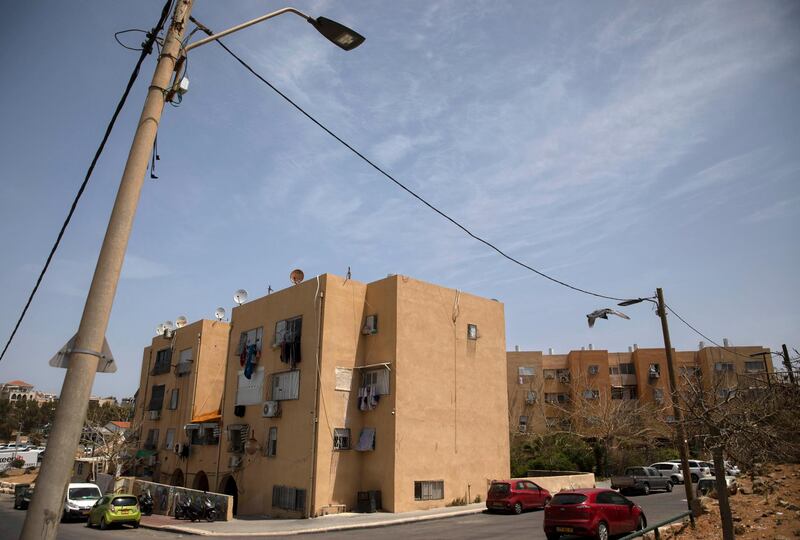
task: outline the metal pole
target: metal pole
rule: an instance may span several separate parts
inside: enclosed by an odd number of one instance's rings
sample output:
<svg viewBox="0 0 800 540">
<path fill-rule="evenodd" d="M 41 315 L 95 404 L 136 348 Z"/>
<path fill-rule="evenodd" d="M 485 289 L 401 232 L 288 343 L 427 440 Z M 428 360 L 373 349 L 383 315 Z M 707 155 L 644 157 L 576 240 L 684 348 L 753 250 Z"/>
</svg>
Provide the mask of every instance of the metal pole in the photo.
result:
<svg viewBox="0 0 800 540">
<path fill-rule="evenodd" d="M 661 321 L 667 363 L 671 396 L 673 408 L 673 413 L 677 426 L 677 436 L 679 440 L 678 444 L 688 507 L 695 515 L 699 515 L 699 506 L 693 493 L 690 469 L 688 462 L 688 447 L 682 413 L 679 407 L 675 371 L 673 362 L 672 349 L 662 288 L 657 288 L 658 308 L 658 314 Z"/>
<path fill-rule="evenodd" d="M 783 362 L 788 372 L 788 376 L 791 384 L 794 385 L 795 383 L 795 379 L 792 365 L 791 361 L 786 344 L 782 344 L 783 358 Z"/>
<path fill-rule="evenodd" d="M 167 34 L 144 105 L 122 177 L 76 337 L 75 349 L 82 351 L 101 351 L 122 265 L 149 159 L 164 105 L 164 100 L 179 52 L 181 40 L 194 0 L 179 0 L 176 4 L 171 25 Z M 98 363 L 98 356 L 75 351 L 71 356 L 60 396 L 60 400 L 34 496 L 26 516 L 19 540 L 54 540 L 64 506 L 64 493 L 68 483 L 88 406 L 88 402 Z"/>
</svg>

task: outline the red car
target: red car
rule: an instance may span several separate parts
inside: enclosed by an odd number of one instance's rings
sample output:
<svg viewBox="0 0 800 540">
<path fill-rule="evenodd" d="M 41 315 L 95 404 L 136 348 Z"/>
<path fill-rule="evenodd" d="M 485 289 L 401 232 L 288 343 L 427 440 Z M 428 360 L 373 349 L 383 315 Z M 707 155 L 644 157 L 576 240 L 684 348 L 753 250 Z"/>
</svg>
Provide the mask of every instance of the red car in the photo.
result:
<svg viewBox="0 0 800 540">
<path fill-rule="evenodd" d="M 528 480 L 520 479 L 492 481 L 487 495 L 486 506 L 489 512 L 496 511 L 512 511 L 519 515 L 523 510 L 531 508 L 543 508 L 550 502 L 551 498 L 549 491 Z"/>
<path fill-rule="evenodd" d="M 545 508 L 544 523 L 544 531 L 548 540 L 557 540 L 562 534 L 569 535 L 589 536 L 602 540 L 606 540 L 612 535 L 627 533 L 647 527 L 646 519 L 641 507 L 613 490 L 601 488 L 594 489 L 580 489 L 565 491 L 556 494 Z"/>
</svg>

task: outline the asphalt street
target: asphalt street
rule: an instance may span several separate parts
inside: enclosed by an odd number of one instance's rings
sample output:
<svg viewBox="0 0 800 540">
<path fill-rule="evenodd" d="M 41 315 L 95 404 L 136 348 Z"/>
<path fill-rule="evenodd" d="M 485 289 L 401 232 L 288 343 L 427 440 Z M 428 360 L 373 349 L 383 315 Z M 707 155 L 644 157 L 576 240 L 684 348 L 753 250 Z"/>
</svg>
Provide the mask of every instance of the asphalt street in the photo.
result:
<svg viewBox="0 0 800 540">
<path fill-rule="evenodd" d="M 383 539 L 422 540 L 437 539 L 446 540 L 481 539 L 503 537 L 523 537 L 538 540 L 545 538 L 542 528 L 543 512 L 539 510 L 516 515 L 492 514 L 484 513 L 438 520 L 405 524 L 375 529 L 362 529 L 303 535 L 312 538 L 329 538 L 333 540 L 372 540 L 378 535 Z M 83 522 L 69 522 L 60 524 L 58 540 L 107 539 L 165 539 L 186 538 L 192 536 L 154 530 L 125 528 L 105 531 L 86 528 Z M 680 513 L 686 510 L 685 493 L 681 486 L 676 486 L 672 493 L 655 493 L 648 496 L 631 496 L 644 510 L 649 523 L 654 523 Z M 0 539 L 16 539 L 21 530 L 25 512 L 13 509 L 13 496 L 0 494 Z M 271 538 L 298 540 L 297 535 Z M 236 537 L 215 537 L 232 539 Z"/>
</svg>

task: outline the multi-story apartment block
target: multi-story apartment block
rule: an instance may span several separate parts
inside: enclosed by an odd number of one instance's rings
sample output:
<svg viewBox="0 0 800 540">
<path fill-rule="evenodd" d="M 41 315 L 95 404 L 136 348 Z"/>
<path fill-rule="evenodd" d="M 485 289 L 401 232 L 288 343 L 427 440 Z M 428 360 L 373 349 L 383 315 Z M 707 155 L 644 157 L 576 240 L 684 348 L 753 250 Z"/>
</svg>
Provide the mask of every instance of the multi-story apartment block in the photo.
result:
<svg viewBox="0 0 800 540">
<path fill-rule="evenodd" d="M 34 387 L 35 386 L 20 380 L 14 380 L 0 385 L 0 400 L 13 402 L 30 400 L 34 399 Z"/>
<path fill-rule="evenodd" d="M 603 415 L 613 414 L 627 403 L 647 408 L 654 427 L 660 426 L 666 430 L 666 424 L 674 421 L 664 348 L 633 348 L 628 352 L 610 352 L 603 350 L 577 350 L 564 354 L 544 354 L 539 351 L 511 351 L 507 353 L 508 374 L 509 423 L 513 431 L 545 433 L 549 430 L 575 428 L 576 421 L 590 424 L 601 422 Z M 689 382 L 695 382 L 706 391 L 717 394 L 722 398 L 744 384 L 749 387 L 763 385 L 764 375 L 773 372 L 767 348 L 756 346 L 734 347 L 704 347 L 702 343 L 699 351 L 673 351 L 677 384 L 685 391 Z"/>
<path fill-rule="evenodd" d="M 455 499 L 484 495 L 489 480 L 509 476 L 508 408 L 503 304 L 402 276 L 391 276 L 369 284 L 325 274 L 233 308 L 224 399 L 219 491 L 233 495 L 236 515 L 268 514 L 277 517 L 315 516 L 368 504 L 395 512 L 443 506 Z"/>
<path fill-rule="evenodd" d="M 141 463 L 136 472 L 141 476 L 150 476 L 154 481 L 206 490 L 217 485 L 221 407 L 230 324 L 220 321 L 201 320 L 177 329 L 173 333 L 154 337 L 150 345 L 144 349 L 139 388 L 135 405 L 132 429 L 138 436 L 138 453 Z"/>
</svg>

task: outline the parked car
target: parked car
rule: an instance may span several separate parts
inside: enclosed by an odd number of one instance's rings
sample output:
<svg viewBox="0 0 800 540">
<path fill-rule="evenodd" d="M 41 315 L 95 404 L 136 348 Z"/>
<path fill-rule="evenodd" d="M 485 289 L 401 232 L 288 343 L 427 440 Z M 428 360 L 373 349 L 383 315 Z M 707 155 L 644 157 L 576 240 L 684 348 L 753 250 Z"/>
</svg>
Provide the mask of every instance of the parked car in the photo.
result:
<svg viewBox="0 0 800 540">
<path fill-rule="evenodd" d="M 17 484 L 15 487 L 14 509 L 27 509 L 33 494 L 33 486 L 29 484 Z"/>
<path fill-rule="evenodd" d="M 647 528 L 647 520 L 641 507 L 615 491 L 603 488 L 562 491 L 556 494 L 545 508 L 544 523 L 544 531 L 548 540 L 557 540 L 563 534 L 595 537 L 601 540 L 607 540 L 610 535 L 622 534 Z"/>
<path fill-rule="evenodd" d="M 668 476 L 673 484 L 674 485 L 683 484 L 684 478 L 680 463 L 664 462 L 660 462 L 649 465 L 660 472 L 664 476 Z"/>
<path fill-rule="evenodd" d="M 487 493 L 486 506 L 489 512 L 496 511 L 508 511 L 519 514 L 526 509 L 535 508 L 543 508 L 552 499 L 549 491 L 528 480 L 520 479 L 510 479 L 512 480 L 493 481 Z"/>
<path fill-rule="evenodd" d="M 708 495 L 715 491 L 716 487 L 716 477 L 712 477 L 701 478 L 696 488 L 698 497 Z M 738 493 L 738 484 L 734 476 L 726 476 L 725 478 L 729 496 Z"/>
<path fill-rule="evenodd" d="M 694 484 L 701 478 L 711 475 L 711 470 L 708 466 L 703 466 L 700 461 L 694 460 L 688 460 L 691 476 L 691 480 Z M 680 460 L 670 460 L 668 462 L 681 464 Z"/>
<path fill-rule="evenodd" d="M 739 467 L 732 463 L 728 461 L 724 461 L 724 463 L 726 470 L 726 474 L 732 476 L 737 476 L 741 473 Z"/>
<path fill-rule="evenodd" d="M 77 517 L 84 518 L 88 516 L 94 504 L 102 497 L 102 493 L 97 485 L 90 483 L 69 483 L 63 513 L 63 518 Z"/>
<path fill-rule="evenodd" d="M 649 467 L 628 467 L 623 476 L 612 476 L 611 481 L 611 489 L 617 489 L 622 493 L 627 493 L 633 491 L 637 491 L 647 496 L 652 490 L 664 490 L 671 493 L 673 485 L 669 477 L 663 476 L 657 469 Z"/>
<path fill-rule="evenodd" d="M 103 531 L 112 525 L 130 524 L 135 528 L 139 527 L 141 516 L 137 497 L 132 494 L 119 493 L 107 495 L 98 500 L 91 509 L 87 522 L 87 527 L 99 526 Z"/>
</svg>

